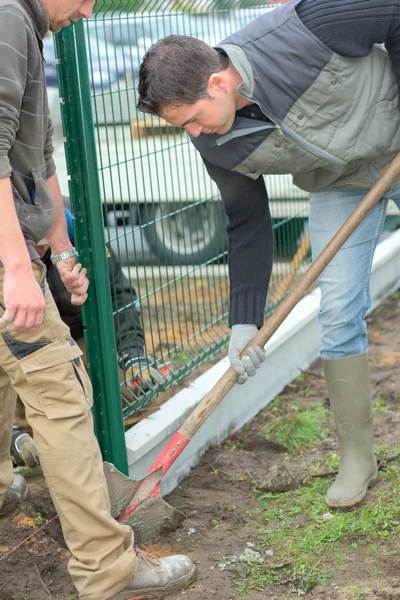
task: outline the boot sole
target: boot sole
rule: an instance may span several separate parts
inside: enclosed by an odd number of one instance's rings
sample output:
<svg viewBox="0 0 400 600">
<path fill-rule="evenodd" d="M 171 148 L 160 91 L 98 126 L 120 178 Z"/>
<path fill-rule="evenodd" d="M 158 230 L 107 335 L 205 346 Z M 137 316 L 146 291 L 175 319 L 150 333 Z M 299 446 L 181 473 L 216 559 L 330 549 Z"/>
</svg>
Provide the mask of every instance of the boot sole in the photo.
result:
<svg viewBox="0 0 400 600">
<path fill-rule="evenodd" d="M 160 598 L 164 598 L 170 595 L 180 592 L 194 581 L 196 576 L 196 572 L 194 568 L 193 571 L 184 577 L 168 585 L 161 589 L 143 590 L 138 590 L 133 592 L 124 590 L 112 596 L 111 600 L 148 600 Z"/>
<path fill-rule="evenodd" d="M 331 503 L 326 500 L 326 504 L 331 508 L 334 508 L 343 510 L 347 510 L 359 505 L 365 500 L 368 489 L 372 488 L 377 484 L 378 480 L 378 469 L 368 482 L 364 490 L 358 497 L 347 503 Z"/>
</svg>

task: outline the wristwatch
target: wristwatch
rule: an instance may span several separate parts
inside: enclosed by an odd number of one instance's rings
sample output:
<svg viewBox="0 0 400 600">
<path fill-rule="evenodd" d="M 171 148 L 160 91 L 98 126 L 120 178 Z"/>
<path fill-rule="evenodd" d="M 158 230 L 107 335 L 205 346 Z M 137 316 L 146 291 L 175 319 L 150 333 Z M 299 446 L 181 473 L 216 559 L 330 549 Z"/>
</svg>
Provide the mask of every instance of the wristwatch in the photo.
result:
<svg viewBox="0 0 400 600">
<path fill-rule="evenodd" d="M 72 257 L 76 257 L 79 255 L 74 247 L 69 250 L 68 250 L 56 255 L 51 255 L 51 261 L 54 265 L 59 262 L 63 260 L 65 260 Z"/>
</svg>

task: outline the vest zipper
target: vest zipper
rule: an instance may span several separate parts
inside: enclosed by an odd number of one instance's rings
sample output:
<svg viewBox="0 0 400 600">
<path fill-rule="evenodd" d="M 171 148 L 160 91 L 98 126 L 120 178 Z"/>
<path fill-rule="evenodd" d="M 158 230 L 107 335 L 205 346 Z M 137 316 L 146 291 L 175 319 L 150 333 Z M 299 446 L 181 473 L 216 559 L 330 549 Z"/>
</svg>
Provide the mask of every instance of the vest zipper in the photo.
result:
<svg viewBox="0 0 400 600">
<path fill-rule="evenodd" d="M 264 114 L 275 126 L 281 139 L 284 139 L 284 134 L 295 141 L 304 148 L 319 157 L 333 164 L 342 168 L 347 166 L 347 162 L 343 161 L 320 149 L 306 141 L 306 140 L 281 123 L 280 124 L 274 119 L 263 109 L 261 104 L 258 101 L 257 104 Z M 254 101 L 253 99 L 245 96 L 249 101 Z"/>
<path fill-rule="evenodd" d="M 275 123 L 279 135 L 283 140 L 284 134 L 291 138 L 302 146 L 307 150 L 311 152 L 317 156 L 327 161 L 340 167 L 344 167 L 347 166 L 347 163 L 316 147 L 294 132 L 290 129 L 283 125 L 279 125 Z M 266 116 L 270 118 L 267 114 Z"/>
</svg>

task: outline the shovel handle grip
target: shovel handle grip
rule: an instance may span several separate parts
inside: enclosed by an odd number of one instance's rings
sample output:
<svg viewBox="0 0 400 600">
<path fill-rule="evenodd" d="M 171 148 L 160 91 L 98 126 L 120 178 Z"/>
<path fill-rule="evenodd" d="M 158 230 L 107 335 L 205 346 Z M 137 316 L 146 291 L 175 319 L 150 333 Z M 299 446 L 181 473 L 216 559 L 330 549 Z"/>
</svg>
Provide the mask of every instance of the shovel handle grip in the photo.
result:
<svg viewBox="0 0 400 600">
<path fill-rule="evenodd" d="M 308 289 L 317 279 L 328 264 L 358 226 L 382 197 L 396 182 L 400 175 L 400 155 L 399 153 L 386 170 L 366 195 L 350 216 L 341 227 L 288 295 L 275 310 L 273 314 L 265 321 L 262 327 L 244 350 L 242 356 L 248 347 L 257 345 L 262 349 Z M 181 437 L 190 440 L 238 380 L 238 374 L 230 368 L 226 372 L 200 403 L 179 430 Z"/>
</svg>

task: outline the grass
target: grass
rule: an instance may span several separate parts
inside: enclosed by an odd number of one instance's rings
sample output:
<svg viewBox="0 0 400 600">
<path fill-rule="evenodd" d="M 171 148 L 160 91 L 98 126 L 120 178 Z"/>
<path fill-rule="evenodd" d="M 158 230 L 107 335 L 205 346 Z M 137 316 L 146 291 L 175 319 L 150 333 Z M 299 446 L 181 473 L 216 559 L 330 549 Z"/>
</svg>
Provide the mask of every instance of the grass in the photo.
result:
<svg viewBox="0 0 400 600">
<path fill-rule="evenodd" d="M 277 415 L 265 426 L 264 431 L 267 439 L 271 438 L 278 443 L 290 449 L 308 448 L 314 445 L 319 440 L 323 439 L 324 435 L 324 430 L 323 425 L 328 419 L 329 412 L 320 404 L 301 410 L 295 405 L 291 406 L 289 411 L 287 411 L 283 414 Z"/>
<path fill-rule="evenodd" d="M 33 477 L 33 476 L 42 474 L 42 469 L 40 465 L 35 465 L 34 467 L 30 467 L 20 466 L 17 471 L 19 474 L 25 478 Z"/>
<path fill-rule="evenodd" d="M 375 413 L 380 414 L 382 414 L 392 412 L 390 408 L 386 405 L 385 400 L 381 397 L 379 396 L 375 401 L 374 399 L 373 405 Z"/>
<path fill-rule="evenodd" d="M 400 516 L 396 499 L 400 492 L 400 465 L 394 462 L 389 464 L 387 470 L 380 475 L 384 484 L 369 493 L 374 496 L 372 501 L 351 512 L 330 511 L 325 503 L 324 498 L 329 482 L 325 479 L 312 480 L 310 484 L 300 489 L 282 494 L 261 493 L 255 489 L 254 496 L 258 507 L 251 514 L 257 518 L 260 545 L 273 550 L 273 557 L 263 566 L 250 566 L 246 580 L 238 580 L 239 595 L 244 596 L 253 591 L 264 591 L 268 585 L 285 585 L 286 598 L 303 595 L 316 585 L 324 585 L 335 575 L 335 568 L 346 562 L 348 555 L 355 550 L 359 553 L 382 552 L 384 544 L 397 542 L 400 526 Z"/>
</svg>

